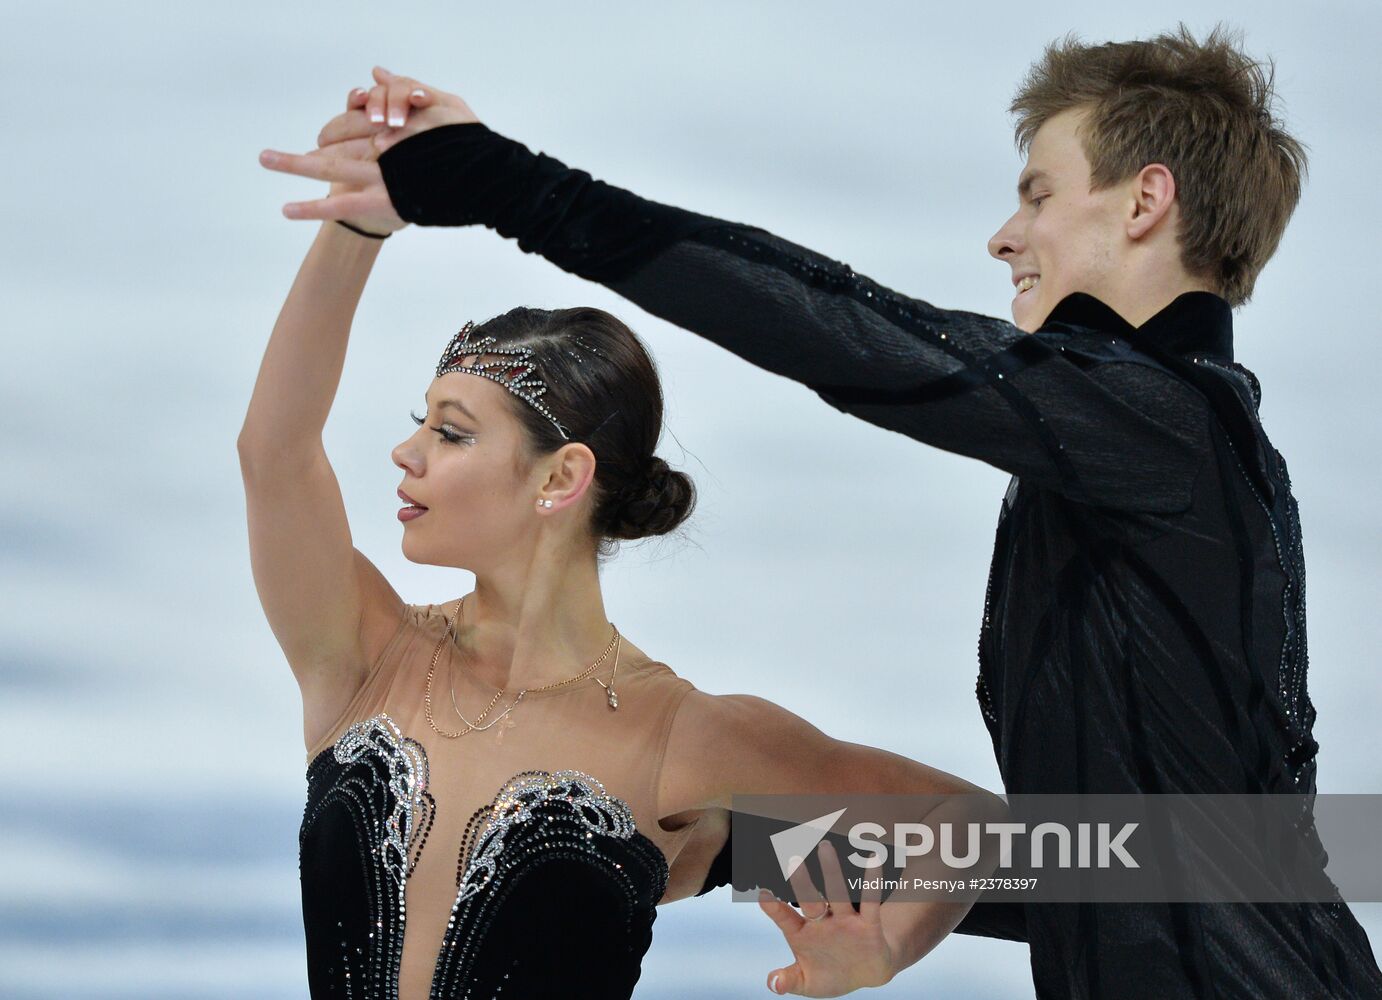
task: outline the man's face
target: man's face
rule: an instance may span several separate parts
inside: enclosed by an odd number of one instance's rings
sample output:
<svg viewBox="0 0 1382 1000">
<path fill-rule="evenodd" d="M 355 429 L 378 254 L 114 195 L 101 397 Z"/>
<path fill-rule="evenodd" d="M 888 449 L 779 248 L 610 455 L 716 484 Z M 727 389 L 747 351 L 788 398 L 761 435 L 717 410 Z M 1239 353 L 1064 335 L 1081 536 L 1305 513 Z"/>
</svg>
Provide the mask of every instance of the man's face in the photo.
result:
<svg viewBox="0 0 1382 1000">
<path fill-rule="evenodd" d="M 1014 324 L 1026 332 L 1038 330 L 1053 308 L 1070 293 L 1083 291 L 1110 303 L 1109 293 L 1117 282 L 1120 249 L 1121 205 L 1126 196 L 1120 184 L 1092 195 L 1089 190 L 1090 167 L 1075 131 L 1086 113 L 1083 109 L 1071 109 L 1053 116 L 1037 131 L 1029 147 L 1027 162 L 1019 178 L 1019 208 L 987 243 L 991 256 L 1010 265 L 1017 292 L 1011 305 Z"/>
</svg>

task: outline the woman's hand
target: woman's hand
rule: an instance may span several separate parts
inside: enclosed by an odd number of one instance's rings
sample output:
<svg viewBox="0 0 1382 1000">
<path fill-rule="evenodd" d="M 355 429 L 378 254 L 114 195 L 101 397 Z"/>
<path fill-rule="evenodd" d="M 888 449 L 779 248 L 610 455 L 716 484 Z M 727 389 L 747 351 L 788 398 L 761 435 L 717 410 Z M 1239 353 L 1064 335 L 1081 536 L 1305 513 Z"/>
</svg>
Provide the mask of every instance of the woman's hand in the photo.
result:
<svg viewBox="0 0 1382 1000">
<path fill-rule="evenodd" d="M 834 904 L 825 902 L 810 880 L 805 861 L 798 863 L 788 880 L 801 906 L 800 915 L 788 903 L 772 899 L 766 889 L 760 892 L 759 905 L 782 932 L 796 960 L 793 965 L 770 973 L 767 984 L 774 993 L 833 998 L 863 987 L 875 987 L 889 982 L 895 973 L 894 958 L 881 921 L 881 889 L 864 888 L 857 913 L 850 902 L 835 845 L 824 839 L 818 848 L 823 876 Z"/>
<path fill-rule="evenodd" d="M 304 155 L 292 154 L 266 148 L 260 155 L 260 163 L 267 168 L 330 182 L 328 197 L 313 201 L 288 203 L 283 208 L 283 215 L 292 219 L 343 220 L 370 233 L 387 234 L 408 225 L 395 211 L 388 196 L 377 161 L 380 152 L 367 136 L 332 144 Z M 363 116 L 368 92 L 357 87 L 348 94 L 346 115 Z"/>
</svg>

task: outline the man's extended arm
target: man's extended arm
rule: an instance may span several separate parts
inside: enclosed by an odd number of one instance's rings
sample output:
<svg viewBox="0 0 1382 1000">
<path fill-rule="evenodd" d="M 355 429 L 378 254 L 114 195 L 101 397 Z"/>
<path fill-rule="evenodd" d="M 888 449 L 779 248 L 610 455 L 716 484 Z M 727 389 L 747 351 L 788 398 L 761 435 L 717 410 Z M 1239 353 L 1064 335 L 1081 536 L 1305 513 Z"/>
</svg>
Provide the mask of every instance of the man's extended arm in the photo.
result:
<svg viewBox="0 0 1382 1000">
<path fill-rule="evenodd" d="M 949 451 L 969 455 L 1086 503 L 1134 510 L 1173 511 L 1187 507 L 1204 418 L 1186 387 L 1154 368 L 1133 364 L 1096 364 L 1073 348 L 1068 356 L 1057 338 L 1024 333 L 1007 321 L 959 310 L 946 310 L 887 289 L 848 267 L 759 229 L 653 202 L 603 182 L 475 123 L 440 126 L 408 137 L 382 153 L 378 164 L 398 215 L 420 226 L 484 224 L 572 273 L 603 284 L 652 313 L 707 338 L 762 368 L 803 383 L 840 410 Z"/>
</svg>

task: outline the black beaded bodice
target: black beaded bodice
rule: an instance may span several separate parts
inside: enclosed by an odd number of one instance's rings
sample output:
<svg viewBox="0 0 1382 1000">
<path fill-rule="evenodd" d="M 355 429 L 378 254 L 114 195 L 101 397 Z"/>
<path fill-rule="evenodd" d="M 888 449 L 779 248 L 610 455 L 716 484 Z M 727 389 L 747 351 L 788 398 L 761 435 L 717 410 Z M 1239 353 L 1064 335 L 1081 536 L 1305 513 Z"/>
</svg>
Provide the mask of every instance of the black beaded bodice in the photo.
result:
<svg viewBox="0 0 1382 1000">
<path fill-rule="evenodd" d="M 637 981 L 669 873 L 666 856 L 635 827 L 629 807 L 594 778 L 576 770 L 532 771 L 517 773 L 469 822 L 457 855 L 455 897 L 432 978 L 430 998 L 628 997 Z M 405 892 L 436 816 L 425 750 L 383 713 L 354 725 L 309 763 L 307 801 L 300 833 L 300 865 L 310 993 L 311 997 L 397 998 L 407 912 Z"/>
</svg>

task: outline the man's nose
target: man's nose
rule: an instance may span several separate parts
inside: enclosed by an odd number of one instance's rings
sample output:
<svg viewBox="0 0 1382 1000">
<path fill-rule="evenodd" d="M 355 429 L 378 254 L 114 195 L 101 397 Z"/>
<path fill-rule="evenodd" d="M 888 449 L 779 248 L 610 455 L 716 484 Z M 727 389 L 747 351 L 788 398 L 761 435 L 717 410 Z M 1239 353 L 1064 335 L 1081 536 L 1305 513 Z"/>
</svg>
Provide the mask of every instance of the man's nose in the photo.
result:
<svg viewBox="0 0 1382 1000">
<path fill-rule="evenodd" d="M 988 252 L 996 259 L 1001 261 L 1005 260 L 1007 255 L 1021 252 L 1021 241 L 1015 227 L 1016 214 L 1008 220 L 1003 225 L 988 241 Z"/>
</svg>

